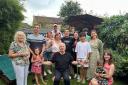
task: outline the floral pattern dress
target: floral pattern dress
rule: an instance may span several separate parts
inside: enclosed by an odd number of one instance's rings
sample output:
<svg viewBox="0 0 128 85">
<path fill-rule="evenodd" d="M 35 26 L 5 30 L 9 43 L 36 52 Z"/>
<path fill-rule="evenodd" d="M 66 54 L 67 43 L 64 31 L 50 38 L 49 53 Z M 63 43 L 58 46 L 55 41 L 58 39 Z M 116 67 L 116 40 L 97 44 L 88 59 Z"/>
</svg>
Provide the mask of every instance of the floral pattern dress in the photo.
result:
<svg viewBox="0 0 128 85">
<path fill-rule="evenodd" d="M 33 73 L 40 74 L 42 73 L 42 57 L 40 56 L 35 56 L 36 58 L 35 59 L 33 58 L 36 62 L 33 62 L 32 65 L 32 69 L 31 69 Z"/>
<path fill-rule="evenodd" d="M 92 39 L 90 42 L 92 52 L 89 60 L 89 67 L 87 71 L 87 76 L 86 76 L 88 80 L 90 80 L 95 77 L 95 73 L 97 66 L 97 62 L 98 60 L 102 60 L 103 58 L 102 59 L 103 53 L 103 44 L 101 40 L 97 39 L 93 41 Z"/>
</svg>

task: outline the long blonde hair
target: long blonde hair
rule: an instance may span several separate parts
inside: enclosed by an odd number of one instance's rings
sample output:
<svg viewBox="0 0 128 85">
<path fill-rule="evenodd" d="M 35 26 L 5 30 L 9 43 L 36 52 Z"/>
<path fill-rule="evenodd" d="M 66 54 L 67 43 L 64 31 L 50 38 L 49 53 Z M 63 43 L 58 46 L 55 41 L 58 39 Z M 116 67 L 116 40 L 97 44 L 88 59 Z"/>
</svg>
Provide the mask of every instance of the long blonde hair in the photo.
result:
<svg viewBox="0 0 128 85">
<path fill-rule="evenodd" d="M 21 31 L 17 31 L 14 36 L 14 41 L 17 42 L 18 42 L 18 36 L 21 35 L 23 36 L 24 40 L 23 42 L 25 43 L 26 41 L 26 37 L 25 33 Z"/>
</svg>

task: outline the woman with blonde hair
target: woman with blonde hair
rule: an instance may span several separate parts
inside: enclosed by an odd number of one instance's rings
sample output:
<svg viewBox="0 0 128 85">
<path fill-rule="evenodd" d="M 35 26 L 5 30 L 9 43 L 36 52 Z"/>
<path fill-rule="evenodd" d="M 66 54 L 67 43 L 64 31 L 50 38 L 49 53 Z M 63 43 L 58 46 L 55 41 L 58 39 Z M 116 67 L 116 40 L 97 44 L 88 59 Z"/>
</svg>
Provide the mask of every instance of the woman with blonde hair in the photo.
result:
<svg viewBox="0 0 128 85">
<path fill-rule="evenodd" d="M 16 82 L 17 84 L 15 85 L 27 85 L 28 68 L 29 66 L 29 58 L 30 54 L 28 44 L 26 42 L 26 37 L 25 33 L 21 31 L 18 31 L 15 33 L 14 40 L 11 44 L 9 50 L 9 56 L 11 57 L 13 66 L 14 68 L 15 73 L 16 77 Z"/>
</svg>

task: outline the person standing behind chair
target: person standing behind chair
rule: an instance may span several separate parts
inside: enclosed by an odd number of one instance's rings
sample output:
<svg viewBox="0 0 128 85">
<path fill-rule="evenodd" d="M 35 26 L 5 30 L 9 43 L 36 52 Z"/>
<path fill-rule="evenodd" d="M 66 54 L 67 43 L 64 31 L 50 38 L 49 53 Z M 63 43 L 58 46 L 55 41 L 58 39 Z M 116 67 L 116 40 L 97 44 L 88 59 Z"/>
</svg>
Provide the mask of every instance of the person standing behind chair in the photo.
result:
<svg viewBox="0 0 128 85">
<path fill-rule="evenodd" d="M 18 30 L 15 34 L 14 40 L 11 44 L 9 50 L 9 56 L 11 57 L 13 66 L 14 68 L 15 73 L 16 77 L 16 85 L 27 85 L 28 70 L 29 65 L 29 61 L 30 53 L 28 44 L 26 42 L 26 35 L 23 33 L 25 32 L 19 31 Z"/>
<path fill-rule="evenodd" d="M 64 44 L 65 42 L 66 48 L 66 52 L 70 53 L 72 56 L 73 50 L 72 52 L 73 39 L 73 38 L 69 36 L 70 32 L 69 34 L 69 30 L 65 30 L 64 33 L 64 37 L 61 39 Z"/>
<path fill-rule="evenodd" d="M 98 38 L 96 30 L 92 30 L 91 33 L 91 38 L 90 43 L 92 51 L 91 55 L 89 59 L 89 67 L 87 71 L 87 78 L 89 82 L 90 80 L 90 79 L 94 78 L 95 74 L 95 70 L 97 67 L 97 62 L 103 59 L 102 57 L 103 55 L 103 44 L 101 40 L 99 39 Z"/>
<path fill-rule="evenodd" d="M 65 30 L 64 33 L 64 37 L 61 39 L 64 44 L 65 42 L 66 48 L 66 52 L 70 53 L 73 57 L 73 52 L 72 48 L 73 42 L 73 38 L 68 35 L 70 34 L 69 30 Z M 71 80 L 71 76 L 73 76 L 73 74 L 71 73 L 73 73 L 72 70 L 73 70 L 71 65 L 70 67 L 70 76 L 71 74 L 70 78 Z"/>
</svg>

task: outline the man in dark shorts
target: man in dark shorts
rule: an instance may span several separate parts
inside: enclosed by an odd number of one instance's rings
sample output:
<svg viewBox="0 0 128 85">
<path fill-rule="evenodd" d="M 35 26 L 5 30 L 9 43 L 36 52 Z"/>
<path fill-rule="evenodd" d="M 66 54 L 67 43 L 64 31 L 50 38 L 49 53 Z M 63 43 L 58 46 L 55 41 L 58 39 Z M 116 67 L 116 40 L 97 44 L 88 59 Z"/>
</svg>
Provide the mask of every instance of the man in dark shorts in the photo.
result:
<svg viewBox="0 0 128 85">
<path fill-rule="evenodd" d="M 63 77 L 65 85 L 70 85 L 69 72 L 69 65 L 72 64 L 77 64 L 77 61 L 73 61 L 73 57 L 68 53 L 64 50 L 66 50 L 66 47 L 64 43 L 61 43 L 59 46 L 60 51 L 54 54 L 52 60 L 50 61 L 43 62 L 43 64 L 50 65 L 52 65 L 53 62 L 55 65 L 55 73 L 54 77 L 55 75 L 54 84 L 52 85 L 59 85 L 59 83 L 61 79 L 61 77 Z"/>
</svg>

